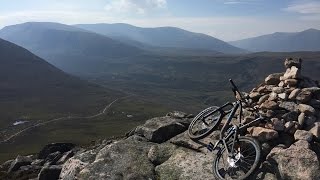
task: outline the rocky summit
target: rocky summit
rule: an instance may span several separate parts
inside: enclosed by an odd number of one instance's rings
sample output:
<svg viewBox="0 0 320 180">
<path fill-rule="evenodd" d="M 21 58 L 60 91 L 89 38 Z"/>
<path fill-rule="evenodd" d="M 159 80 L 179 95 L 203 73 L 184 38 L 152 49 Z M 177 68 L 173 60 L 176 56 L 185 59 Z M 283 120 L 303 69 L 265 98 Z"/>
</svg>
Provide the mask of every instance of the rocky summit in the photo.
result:
<svg viewBox="0 0 320 180">
<path fill-rule="evenodd" d="M 123 179 L 134 180 L 152 180 L 156 179 L 167 180 L 194 180 L 215 179 L 212 172 L 212 166 L 215 155 L 206 149 L 206 145 L 210 142 L 214 143 L 219 137 L 219 130 L 215 131 L 207 137 L 198 141 L 191 140 L 186 131 L 194 116 L 180 112 L 172 112 L 163 117 L 157 117 L 146 121 L 146 123 L 131 130 L 122 138 L 100 141 L 91 147 L 81 148 L 69 143 L 55 143 L 45 146 L 38 155 L 20 156 L 13 160 L 9 160 L 0 166 L 0 179 L 29 179 L 52 180 L 61 179 L 65 180 L 84 179 L 102 179 L 119 180 Z M 246 134 L 254 137 L 260 142 L 262 149 L 262 154 L 259 167 L 252 175 L 251 179 L 267 180 L 284 179 L 300 180 L 301 179 L 316 180 L 320 179 L 320 169 L 319 165 L 320 149 L 320 92 L 319 83 L 301 74 L 302 60 L 289 58 L 283 63 L 286 69 L 284 73 L 274 73 L 266 77 L 264 82 L 259 85 L 247 94 L 250 106 L 244 109 L 242 122 L 248 123 L 258 116 L 249 109 L 255 107 L 263 116 L 267 117 L 267 121 L 259 122 L 248 128 Z"/>
</svg>

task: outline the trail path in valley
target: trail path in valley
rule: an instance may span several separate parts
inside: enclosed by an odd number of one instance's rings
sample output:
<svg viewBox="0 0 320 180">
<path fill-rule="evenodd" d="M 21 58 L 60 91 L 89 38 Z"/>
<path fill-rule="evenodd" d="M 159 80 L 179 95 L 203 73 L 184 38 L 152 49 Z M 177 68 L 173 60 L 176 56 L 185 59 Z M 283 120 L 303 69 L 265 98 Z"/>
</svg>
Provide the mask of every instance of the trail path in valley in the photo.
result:
<svg viewBox="0 0 320 180">
<path fill-rule="evenodd" d="M 104 114 L 105 114 L 110 107 L 119 100 L 127 98 L 133 95 L 129 95 L 124 97 L 118 98 L 116 99 L 104 107 L 101 112 L 98 113 L 90 116 L 86 116 L 82 117 L 73 116 L 61 117 L 49 120 L 44 122 L 40 122 L 29 127 L 27 127 L 10 136 L 5 139 L 1 141 L 0 140 L 0 144 L 3 143 L 7 142 L 16 137 L 22 134 L 27 131 L 32 129 L 36 127 L 42 126 L 50 123 L 62 120 L 79 119 L 88 119 L 95 118 Z"/>
</svg>

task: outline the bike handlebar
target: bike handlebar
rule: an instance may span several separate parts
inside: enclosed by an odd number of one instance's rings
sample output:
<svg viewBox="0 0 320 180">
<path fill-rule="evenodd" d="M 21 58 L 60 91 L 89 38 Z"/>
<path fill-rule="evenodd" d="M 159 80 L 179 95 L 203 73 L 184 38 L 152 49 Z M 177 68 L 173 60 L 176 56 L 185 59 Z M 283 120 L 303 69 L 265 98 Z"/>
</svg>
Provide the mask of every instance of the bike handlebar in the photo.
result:
<svg viewBox="0 0 320 180">
<path fill-rule="evenodd" d="M 241 101 L 242 99 L 243 101 L 243 98 L 240 91 L 239 91 L 237 87 L 234 83 L 232 79 L 229 79 L 229 81 L 233 87 L 232 89 L 234 93 L 234 94 L 236 97 L 237 99 L 237 92 Z"/>
</svg>

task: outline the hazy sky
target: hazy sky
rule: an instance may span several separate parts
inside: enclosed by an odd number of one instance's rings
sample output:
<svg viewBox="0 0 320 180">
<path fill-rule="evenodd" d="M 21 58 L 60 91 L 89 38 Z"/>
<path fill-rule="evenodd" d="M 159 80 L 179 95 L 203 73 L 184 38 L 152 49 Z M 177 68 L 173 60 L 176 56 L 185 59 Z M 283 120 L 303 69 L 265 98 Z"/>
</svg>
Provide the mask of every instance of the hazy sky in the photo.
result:
<svg viewBox="0 0 320 180">
<path fill-rule="evenodd" d="M 320 29 L 320 0 L 0 0 L 0 28 L 9 25 L 31 21 L 45 21 L 58 22 L 67 24 L 88 23 L 115 23 L 122 22 L 144 27 L 173 26 L 178 27 L 195 32 L 205 33 L 226 41 L 239 39 L 276 32 L 288 32 L 299 31 L 311 28 Z"/>
</svg>

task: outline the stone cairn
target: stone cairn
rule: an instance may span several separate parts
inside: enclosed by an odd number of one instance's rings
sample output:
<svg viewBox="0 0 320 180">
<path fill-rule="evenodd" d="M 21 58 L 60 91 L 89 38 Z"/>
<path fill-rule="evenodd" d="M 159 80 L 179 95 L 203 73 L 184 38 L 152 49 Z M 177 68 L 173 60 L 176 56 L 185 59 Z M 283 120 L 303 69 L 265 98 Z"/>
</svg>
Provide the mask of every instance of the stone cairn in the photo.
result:
<svg viewBox="0 0 320 180">
<path fill-rule="evenodd" d="M 279 177 L 293 179 L 316 179 L 320 178 L 319 173 L 320 144 L 320 92 L 319 83 L 307 77 L 302 76 L 301 72 L 302 64 L 302 59 L 297 59 L 287 58 L 284 63 L 286 69 L 285 73 L 277 73 L 271 74 L 266 77 L 264 82 L 247 94 L 250 98 L 251 107 L 256 107 L 261 114 L 269 119 L 269 121 L 258 123 L 247 129 L 248 133 L 252 136 L 257 138 L 262 145 L 262 152 L 264 159 L 263 165 L 268 164 L 272 167 L 278 167 Z M 248 109 L 250 108 L 245 108 L 244 113 L 244 123 L 254 120 L 257 116 Z"/>
</svg>

